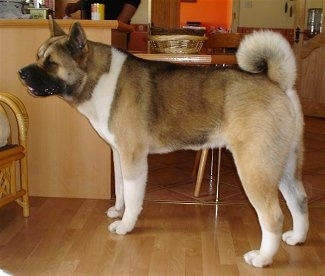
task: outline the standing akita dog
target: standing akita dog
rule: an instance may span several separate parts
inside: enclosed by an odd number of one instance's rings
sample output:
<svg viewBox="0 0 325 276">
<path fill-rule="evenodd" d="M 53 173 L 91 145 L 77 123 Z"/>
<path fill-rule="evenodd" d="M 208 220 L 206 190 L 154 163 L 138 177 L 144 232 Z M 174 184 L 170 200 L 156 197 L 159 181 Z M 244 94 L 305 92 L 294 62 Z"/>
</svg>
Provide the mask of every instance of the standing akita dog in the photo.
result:
<svg viewBox="0 0 325 276">
<path fill-rule="evenodd" d="M 257 213 L 262 232 L 261 249 L 246 253 L 244 257 L 247 263 L 257 267 L 269 265 L 280 244 L 283 220 L 283 215 L 279 204 L 278 188 L 282 193 L 293 216 L 293 230 L 284 233 L 281 238 L 290 245 L 304 242 L 308 231 L 308 218 L 307 201 L 301 177 L 301 170 L 303 159 L 303 147 L 302 143 L 303 121 L 300 105 L 294 86 L 296 75 L 295 59 L 289 44 L 280 34 L 268 31 L 255 33 L 246 37 L 240 45 L 237 56 L 240 69 L 219 69 L 215 67 L 205 67 L 183 66 L 170 63 L 144 60 L 110 46 L 87 40 L 83 30 L 78 22 L 73 24 L 68 36 L 54 21 L 50 21 L 52 35 L 39 49 L 37 62 L 19 70 L 20 77 L 33 95 L 40 96 L 58 95 L 77 108 L 79 112 L 86 116 L 99 135 L 112 146 L 116 186 L 116 204 L 106 212 L 110 218 L 123 217 L 109 225 L 109 231 L 124 235 L 132 230 L 142 209 L 148 170 L 147 157 L 149 153 L 160 153 L 183 149 L 198 149 L 226 146 L 232 152 L 242 184 L 250 201 Z"/>
</svg>

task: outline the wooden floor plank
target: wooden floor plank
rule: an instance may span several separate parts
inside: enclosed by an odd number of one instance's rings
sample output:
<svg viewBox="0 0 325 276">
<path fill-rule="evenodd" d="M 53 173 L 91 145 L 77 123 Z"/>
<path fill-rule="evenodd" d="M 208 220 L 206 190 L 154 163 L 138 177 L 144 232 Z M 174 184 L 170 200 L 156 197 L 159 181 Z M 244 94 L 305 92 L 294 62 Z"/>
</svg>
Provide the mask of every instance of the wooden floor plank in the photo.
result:
<svg viewBox="0 0 325 276">
<path fill-rule="evenodd" d="M 229 206 L 225 205 L 218 206 L 218 216 L 216 217 L 216 206 L 210 205 L 180 204 L 172 204 L 145 202 L 144 210 L 134 231 L 126 236 L 119 236 L 108 232 L 107 227 L 112 220 L 106 217 L 105 211 L 110 202 L 99 200 L 87 202 L 76 199 L 60 199 L 46 198 L 33 219 L 19 219 L 14 223 L 18 233 L 8 240 L 7 228 L 12 227 L 10 222 L 0 233 L 0 268 L 7 270 L 16 275 L 96 275 L 173 275 L 210 275 L 221 272 L 227 275 L 320 275 L 325 272 L 325 229 L 319 219 L 323 219 L 325 207 L 313 207 L 311 214 L 311 230 L 305 245 L 293 246 L 282 244 L 272 266 L 265 269 L 255 269 L 245 264 L 242 254 L 257 247 L 260 241 L 260 232 L 254 210 L 248 205 Z M 90 208 L 82 223 L 76 223 L 76 216 L 80 217 L 79 209 L 84 209 L 86 205 Z M 39 198 L 31 198 L 31 203 L 38 202 Z M 289 219 L 287 212 L 284 218 Z"/>
</svg>

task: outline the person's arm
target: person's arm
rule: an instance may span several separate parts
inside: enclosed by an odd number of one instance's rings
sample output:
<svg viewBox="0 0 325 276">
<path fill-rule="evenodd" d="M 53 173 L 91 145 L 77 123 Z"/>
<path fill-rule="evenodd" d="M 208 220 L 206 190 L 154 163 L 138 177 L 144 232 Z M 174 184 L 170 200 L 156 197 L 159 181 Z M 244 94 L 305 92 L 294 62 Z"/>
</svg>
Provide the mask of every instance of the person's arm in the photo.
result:
<svg viewBox="0 0 325 276">
<path fill-rule="evenodd" d="M 130 4 L 125 4 L 123 7 L 123 8 L 117 19 L 117 20 L 121 21 L 125 23 L 129 23 L 131 19 L 135 13 L 137 9 L 136 7 Z"/>
<path fill-rule="evenodd" d="M 83 8 L 82 1 L 78 1 L 74 3 L 68 3 L 66 6 L 65 10 L 65 14 L 70 17 L 72 13 L 77 12 L 75 11 L 82 10 Z"/>
</svg>

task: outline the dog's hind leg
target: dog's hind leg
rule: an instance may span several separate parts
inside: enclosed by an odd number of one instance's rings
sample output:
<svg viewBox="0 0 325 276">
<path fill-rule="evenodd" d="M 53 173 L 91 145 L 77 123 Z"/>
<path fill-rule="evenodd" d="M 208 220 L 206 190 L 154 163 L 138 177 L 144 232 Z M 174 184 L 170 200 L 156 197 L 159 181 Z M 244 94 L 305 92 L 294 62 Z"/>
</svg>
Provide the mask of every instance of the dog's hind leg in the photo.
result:
<svg viewBox="0 0 325 276">
<path fill-rule="evenodd" d="M 308 213 L 308 207 L 307 198 L 304 187 L 302 183 L 301 169 L 302 165 L 302 150 L 300 146 L 293 148 L 289 154 L 288 160 L 286 164 L 284 173 L 279 186 L 281 192 L 286 201 L 288 207 L 291 213 L 293 221 L 293 229 L 284 233 L 282 237 L 283 241 L 290 245 L 300 244 L 304 242 L 306 238 L 309 226 Z"/>
<path fill-rule="evenodd" d="M 147 158 L 147 154 L 140 150 L 135 150 L 134 152 L 124 153 L 120 154 L 121 168 L 123 179 L 124 194 L 125 210 L 123 216 L 121 220 L 116 221 L 109 225 L 109 231 L 118 234 L 123 235 L 133 230 L 139 215 L 142 210 L 143 201 L 144 197 L 147 178 L 148 169 Z"/>
<path fill-rule="evenodd" d="M 271 163 L 268 157 L 266 157 L 263 150 L 252 147 L 250 148 L 237 150 L 233 152 L 234 157 L 239 175 L 246 193 L 250 201 L 257 213 L 262 233 L 262 239 L 260 249 L 251 251 L 245 254 L 244 258 L 247 263 L 256 267 L 263 267 L 272 263 L 273 257 L 276 253 L 279 247 L 281 240 L 283 217 L 278 198 L 278 183 L 281 176 L 281 172 L 278 164 L 269 164 Z"/>
<path fill-rule="evenodd" d="M 122 217 L 122 216 L 124 212 L 124 191 L 123 178 L 121 168 L 121 163 L 119 154 L 117 150 L 113 148 L 112 147 L 113 155 L 114 171 L 115 189 L 115 193 L 116 197 L 115 206 L 109 208 L 107 212 L 107 216 L 111 218 L 113 218 Z"/>
</svg>

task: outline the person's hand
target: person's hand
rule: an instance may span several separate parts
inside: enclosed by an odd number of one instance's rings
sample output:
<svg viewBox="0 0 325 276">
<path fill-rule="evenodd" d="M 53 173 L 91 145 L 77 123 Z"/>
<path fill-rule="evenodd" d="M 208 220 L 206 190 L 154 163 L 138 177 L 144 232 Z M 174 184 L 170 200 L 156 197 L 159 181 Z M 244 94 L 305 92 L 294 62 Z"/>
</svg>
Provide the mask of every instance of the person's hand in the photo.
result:
<svg viewBox="0 0 325 276">
<path fill-rule="evenodd" d="M 76 3 L 68 3 L 66 6 L 65 10 L 65 14 L 70 17 L 72 13 L 73 13 L 79 10 L 80 8 L 80 4 L 79 6 L 78 2 Z"/>
</svg>

